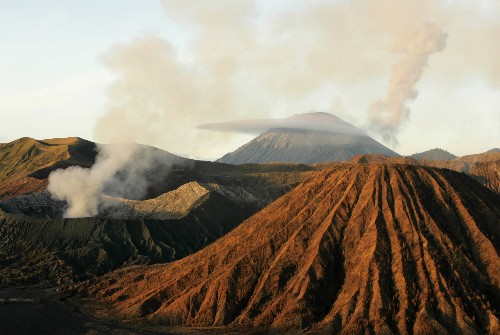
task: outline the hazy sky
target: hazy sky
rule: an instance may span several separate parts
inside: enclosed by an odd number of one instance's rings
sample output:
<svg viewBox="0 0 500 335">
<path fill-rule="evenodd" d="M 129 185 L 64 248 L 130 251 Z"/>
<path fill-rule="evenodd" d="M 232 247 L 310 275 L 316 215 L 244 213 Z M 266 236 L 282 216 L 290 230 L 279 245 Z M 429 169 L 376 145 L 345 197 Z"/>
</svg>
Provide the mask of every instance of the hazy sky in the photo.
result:
<svg viewBox="0 0 500 335">
<path fill-rule="evenodd" d="M 211 132 L 195 128 L 199 124 L 254 118 L 279 118 L 310 111 L 330 112 L 366 130 L 375 138 L 404 155 L 439 147 L 458 155 L 481 152 L 500 145 L 500 0 L 425 0 L 413 1 L 379 0 L 326 1 L 166 0 L 47 1 L 0 0 L 0 143 L 26 136 L 42 138 L 76 136 L 105 142 L 132 141 L 158 146 L 171 152 L 193 157 L 216 158 L 235 149 L 253 137 L 248 135 Z M 383 142 L 388 126 L 393 140 Z M 370 115 L 374 105 L 378 116 Z"/>
</svg>

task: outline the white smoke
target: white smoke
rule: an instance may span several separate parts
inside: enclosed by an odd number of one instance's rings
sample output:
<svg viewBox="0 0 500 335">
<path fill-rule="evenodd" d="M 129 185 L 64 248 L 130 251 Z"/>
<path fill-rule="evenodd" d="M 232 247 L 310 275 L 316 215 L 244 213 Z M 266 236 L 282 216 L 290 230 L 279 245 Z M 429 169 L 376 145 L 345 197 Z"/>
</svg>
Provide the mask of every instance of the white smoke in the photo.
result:
<svg viewBox="0 0 500 335">
<path fill-rule="evenodd" d="M 54 199 L 66 201 L 68 205 L 63 217 L 69 218 L 94 216 L 99 214 L 100 210 L 108 206 L 109 197 L 103 195 L 108 195 L 130 199 L 140 199 L 146 195 L 149 185 L 159 183 L 173 165 L 189 166 L 192 162 L 186 159 L 176 156 L 155 148 L 134 144 L 107 144 L 105 145 L 97 145 L 98 153 L 95 164 L 90 168 L 82 168 L 77 166 L 56 170 L 49 175 L 49 182 L 48 189 Z"/>
<path fill-rule="evenodd" d="M 397 143 L 396 134 L 404 123 L 408 121 L 411 112 L 406 103 L 417 98 L 418 92 L 414 87 L 421 77 L 431 54 L 441 51 L 445 48 L 447 36 L 440 27 L 434 24 L 423 24 L 410 36 L 403 39 L 395 43 L 393 51 L 397 53 L 404 53 L 403 58 L 393 66 L 392 72 L 388 89 L 384 100 L 377 100 L 369 107 L 369 117 L 372 128 L 380 133 L 386 141 L 393 143 Z"/>
<path fill-rule="evenodd" d="M 48 190 L 56 200 L 63 200 L 67 202 L 68 207 L 63 216 L 69 218 L 94 216 L 98 214 L 102 199 L 103 191 L 107 183 L 111 181 L 119 170 L 128 162 L 138 147 L 131 145 L 112 145 L 110 146 L 99 146 L 99 152 L 96 158 L 96 162 L 90 169 L 73 166 L 66 169 L 60 169 L 53 172 L 49 175 L 49 181 Z"/>
</svg>

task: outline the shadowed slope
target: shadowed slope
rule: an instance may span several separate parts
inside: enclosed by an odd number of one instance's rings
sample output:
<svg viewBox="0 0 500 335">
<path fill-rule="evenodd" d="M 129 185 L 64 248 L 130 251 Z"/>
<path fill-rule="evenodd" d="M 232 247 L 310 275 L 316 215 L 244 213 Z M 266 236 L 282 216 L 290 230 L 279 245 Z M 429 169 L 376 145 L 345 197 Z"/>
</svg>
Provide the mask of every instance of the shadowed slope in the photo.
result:
<svg viewBox="0 0 500 335">
<path fill-rule="evenodd" d="M 260 198 L 260 188 L 266 193 L 277 188 L 287 188 L 291 184 L 296 184 L 304 179 L 303 177 L 317 168 L 308 165 L 283 163 L 279 164 L 247 164 L 237 166 L 226 164 L 204 161 L 197 161 L 177 156 L 163 150 L 145 145 L 131 144 L 138 148 L 134 157 L 137 162 L 148 159 L 155 160 L 143 174 L 147 187 L 146 194 L 139 198 L 135 198 L 131 196 L 130 200 L 143 200 L 156 198 L 167 192 L 172 191 L 185 184 L 194 181 L 202 183 L 218 184 L 230 187 L 241 185 Z M 47 139 L 42 141 L 29 138 L 22 138 L 8 143 L 0 144 L 0 202 L 24 195 L 32 195 L 44 197 L 41 193 L 47 189 L 49 175 L 52 171 L 74 165 L 86 168 L 93 166 L 97 153 L 96 149 L 99 144 L 77 138 Z M 134 168 L 134 160 L 124 166 L 114 177 L 119 180 L 127 169 Z M 105 188 L 104 193 L 111 196 L 123 196 L 114 190 Z M 264 198 L 274 200 L 277 196 L 264 194 Z M 102 146 L 113 146 L 110 144 Z M 265 203 L 270 202 L 266 199 Z"/>
<path fill-rule="evenodd" d="M 437 333 L 494 334 L 499 332 L 500 278 L 500 197 L 465 175 L 450 171 L 409 165 L 373 164 L 345 164 L 320 172 L 249 219 L 232 232 L 196 254 L 171 264 L 127 269 L 107 275 L 97 282 L 87 283 L 80 292 L 94 298 L 85 307 L 91 312 L 96 298 L 107 307 L 92 311 L 98 316 L 120 318 L 170 325 L 203 326 L 235 325 L 268 327 L 281 330 L 307 328 L 312 331 L 348 334 L 428 334 Z"/>
</svg>

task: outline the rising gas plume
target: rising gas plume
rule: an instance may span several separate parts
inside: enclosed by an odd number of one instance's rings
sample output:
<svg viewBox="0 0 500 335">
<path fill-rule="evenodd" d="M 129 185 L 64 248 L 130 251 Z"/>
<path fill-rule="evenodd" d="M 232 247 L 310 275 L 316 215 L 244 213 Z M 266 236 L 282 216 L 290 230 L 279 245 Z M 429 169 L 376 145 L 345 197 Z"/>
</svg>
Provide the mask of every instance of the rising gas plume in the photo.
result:
<svg viewBox="0 0 500 335">
<path fill-rule="evenodd" d="M 371 105 L 369 109 L 369 116 L 372 128 L 383 136 L 384 140 L 391 143 L 397 143 L 397 133 L 402 125 L 409 120 L 410 114 L 410 109 L 407 103 L 417 98 L 418 92 L 415 87 L 422 75 L 427 64 L 431 54 L 441 51 L 445 48 L 447 36 L 440 27 L 434 24 L 422 24 L 413 34 L 402 39 L 395 44 L 393 48 L 394 52 L 403 54 L 402 59 L 393 66 L 392 72 L 388 89 L 384 100 L 378 100 Z"/>
<path fill-rule="evenodd" d="M 53 172 L 49 175 L 49 182 L 48 189 L 54 199 L 66 201 L 68 206 L 64 213 L 64 217 L 68 218 L 96 216 L 103 209 L 112 205 L 112 198 L 103 196 L 108 195 L 115 197 L 131 199 L 142 199 L 147 195 L 148 185 L 162 183 L 162 177 L 174 166 L 187 166 L 193 162 L 157 149 L 135 144 L 97 144 L 98 154 L 95 162 L 91 169 L 74 166 L 65 169 L 60 169 Z"/>
<path fill-rule="evenodd" d="M 107 184 L 111 183 L 116 174 L 130 159 L 134 153 L 136 147 L 132 145 L 113 145 L 109 146 L 99 146 L 99 152 L 95 163 L 91 169 L 83 168 L 77 166 L 73 166 L 66 169 L 60 169 L 53 172 L 49 175 L 49 181 L 48 190 L 56 200 L 63 200 L 67 202 L 68 206 L 63 216 L 70 218 L 75 217 L 85 217 L 97 215 L 102 201 L 103 190 Z"/>
</svg>

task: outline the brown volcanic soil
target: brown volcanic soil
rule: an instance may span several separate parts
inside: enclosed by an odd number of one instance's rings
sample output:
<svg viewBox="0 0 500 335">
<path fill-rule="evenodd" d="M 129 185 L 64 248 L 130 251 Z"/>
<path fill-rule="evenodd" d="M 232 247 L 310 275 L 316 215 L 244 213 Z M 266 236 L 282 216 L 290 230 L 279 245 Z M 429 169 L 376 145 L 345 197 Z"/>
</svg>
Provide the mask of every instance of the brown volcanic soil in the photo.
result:
<svg viewBox="0 0 500 335">
<path fill-rule="evenodd" d="M 87 296 L 83 309 L 100 317 L 157 324 L 213 327 L 222 325 L 260 327 L 283 332 L 295 329 L 344 334 L 500 334 L 500 196 L 465 175 L 451 171 L 411 165 L 372 164 L 344 164 L 318 173 L 249 219 L 224 237 L 195 254 L 170 264 L 129 268 L 108 274 L 97 281 L 88 282 L 80 288 L 80 297 Z"/>
<path fill-rule="evenodd" d="M 52 199 L 46 190 L 48 174 L 55 169 L 70 164 L 90 166 L 95 156 L 95 143 L 74 138 L 38 141 L 25 138 L 6 144 L 0 144 L 0 157 L 6 158 L 0 162 L 6 169 L 0 172 L 13 171 L 6 180 L 0 182 L 0 286 L 36 285 L 43 286 L 66 286 L 83 278 L 87 279 L 124 266 L 170 262 L 194 253 L 228 232 L 250 216 L 291 189 L 313 172 L 314 167 L 300 164 L 251 164 L 239 166 L 217 163 L 188 160 L 145 145 L 141 150 L 152 152 L 159 157 L 158 165 L 146 173 L 151 186 L 147 200 L 111 199 L 96 218 L 61 219 L 65 204 Z M 162 164 L 165 161 L 176 161 L 180 165 Z"/>
<path fill-rule="evenodd" d="M 74 165 L 89 166 L 93 164 L 96 155 L 94 143 L 78 138 L 55 139 L 49 140 L 37 140 L 30 138 L 21 138 L 12 142 L 0 145 L 0 182 L 7 180 L 13 180 L 19 177 L 23 177 L 45 168 L 51 167 L 57 163 L 68 163 L 64 166 Z"/>
</svg>

